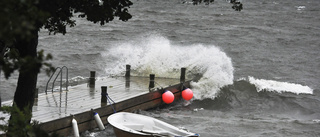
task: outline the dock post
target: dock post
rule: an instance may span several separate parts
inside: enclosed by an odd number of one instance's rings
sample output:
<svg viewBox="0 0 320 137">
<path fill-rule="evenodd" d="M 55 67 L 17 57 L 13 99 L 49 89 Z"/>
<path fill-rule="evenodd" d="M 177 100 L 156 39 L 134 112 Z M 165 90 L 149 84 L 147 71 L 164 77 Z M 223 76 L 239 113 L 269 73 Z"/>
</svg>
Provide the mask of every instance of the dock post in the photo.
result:
<svg viewBox="0 0 320 137">
<path fill-rule="evenodd" d="M 95 87 L 95 71 L 90 71 L 89 85 L 90 89 L 91 88 Z"/>
<path fill-rule="evenodd" d="M 185 76 L 186 68 L 181 68 L 180 82 L 183 83 L 185 82 Z"/>
<path fill-rule="evenodd" d="M 126 77 L 125 87 L 126 89 L 130 88 L 130 70 L 131 66 L 130 65 L 126 65 L 126 70 L 125 79 Z"/>
<path fill-rule="evenodd" d="M 150 78 L 149 87 L 149 91 L 150 89 L 155 87 L 155 83 L 154 85 L 155 81 L 154 82 L 155 78 L 155 74 L 150 74 Z"/>
<path fill-rule="evenodd" d="M 128 78 L 126 78 L 125 84 L 125 88 L 128 89 L 130 88 L 130 77 Z"/>
<path fill-rule="evenodd" d="M 130 77 L 130 72 L 131 66 L 130 65 L 126 65 L 126 72 L 125 77 L 127 77 L 125 78 Z"/>
<path fill-rule="evenodd" d="M 107 90 L 107 86 L 101 86 L 101 107 L 106 106 L 107 102 L 107 96 L 106 98 Z"/>
</svg>

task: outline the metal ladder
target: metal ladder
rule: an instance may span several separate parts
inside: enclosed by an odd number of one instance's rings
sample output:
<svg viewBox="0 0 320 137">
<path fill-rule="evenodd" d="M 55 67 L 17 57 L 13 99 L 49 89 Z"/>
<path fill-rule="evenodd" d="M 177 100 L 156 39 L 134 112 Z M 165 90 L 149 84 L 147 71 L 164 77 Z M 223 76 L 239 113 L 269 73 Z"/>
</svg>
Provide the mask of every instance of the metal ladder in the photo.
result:
<svg viewBox="0 0 320 137">
<path fill-rule="evenodd" d="M 60 73 L 60 92 L 62 92 L 62 72 L 65 67 L 66 71 L 66 91 L 68 91 L 68 83 L 69 85 L 68 78 L 68 68 L 65 66 L 61 67 L 57 67 L 54 72 L 50 77 L 47 83 L 45 93 L 47 94 L 48 87 L 49 83 L 54 75 L 54 74 L 58 73 L 57 74 L 54 80 L 53 79 L 52 88 L 52 93 L 53 91 L 53 90 L 55 82 L 59 75 Z"/>
</svg>

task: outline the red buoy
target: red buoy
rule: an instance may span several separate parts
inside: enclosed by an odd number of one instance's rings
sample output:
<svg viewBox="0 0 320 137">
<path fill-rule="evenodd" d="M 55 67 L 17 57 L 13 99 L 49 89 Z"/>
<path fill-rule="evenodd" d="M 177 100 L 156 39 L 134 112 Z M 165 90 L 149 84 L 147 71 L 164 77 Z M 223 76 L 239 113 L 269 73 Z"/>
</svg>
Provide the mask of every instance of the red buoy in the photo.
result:
<svg viewBox="0 0 320 137">
<path fill-rule="evenodd" d="M 162 100 L 167 104 L 169 104 L 173 102 L 174 100 L 174 96 L 172 92 L 168 90 L 166 90 L 162 95 Z"/>
<path fill-rule="evenodd" d="M 182 97 L 186 100 L 191 100 L 193 96 L 193 91 L 189 88 L 188 88 L 182 91 Z"/>
</svg>

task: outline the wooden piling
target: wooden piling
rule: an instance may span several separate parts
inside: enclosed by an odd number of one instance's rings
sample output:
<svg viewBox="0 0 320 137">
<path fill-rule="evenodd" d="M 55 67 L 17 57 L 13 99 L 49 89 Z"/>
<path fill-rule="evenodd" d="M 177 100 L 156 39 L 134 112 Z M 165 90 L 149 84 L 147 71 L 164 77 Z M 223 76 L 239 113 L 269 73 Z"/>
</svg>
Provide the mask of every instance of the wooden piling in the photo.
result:
<svg viewBox="0 0 320 137">
<path fill-rule="evenodd" d="M 125 88 L 128 89 L 130 88 L 130 77 L 129 77 L 127 78 L 126 79 L 125 84 Z"/>
<path fill-rule="evenodd" d="M 181 68 L 180 82 L 185 82 L 185 76 L 186 68 Z"/>
<path fill-rule="evenodd" d="M 126 72 L 125 77 L 130 77 L 130 72 L 131 66 L 130 65 L 126 65 Z"/>
<path fill-rule="evenodd" d="M 107 104 L 107 99 L 106 94 L 107 96 L 107 86 L 101 86 L 101 107 L 108 105 Z"/>
<path fill-rule="evenodd" d="M 125 83 L 125 87 L 126 89 L 130 88 L 130 70 L 131 66 L 130 65 L 126 65 L 126 70 L 125 79 L 126 77 Z"/>
<path fill-rule="evenodd" d="M 90 71 L 89 84 L 90 89 L 91 88 L 95 87 L 95 71 Z"/>
<path fill-rule="evenodd" d="M 155 87 L 155 83 L 154 85 L 155 81 L 154 82 L 155 78 L 155 74 L 150 74 L 149 90 L 150 89 Z"/>
</svg>

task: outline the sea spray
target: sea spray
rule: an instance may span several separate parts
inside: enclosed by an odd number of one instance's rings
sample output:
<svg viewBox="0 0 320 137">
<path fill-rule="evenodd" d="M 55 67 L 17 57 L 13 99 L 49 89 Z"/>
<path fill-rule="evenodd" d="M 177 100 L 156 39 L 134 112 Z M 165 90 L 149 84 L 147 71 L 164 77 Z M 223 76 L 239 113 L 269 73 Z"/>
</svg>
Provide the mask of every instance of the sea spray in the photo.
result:
<svg viewBox="0 0 320 137">
<path fill-rule="evenodd" d="M 187 70 L 187 78 L 192 79 L 199 76 L 198 80 L 191 83 L 194 93 L 194 99 L 214 98 L 219 89 L 222 87 L 233 83 L 233 68 L 231 58 L 227 56 L 224 52 L 214 45 L 192 44 L 194 45 L 174 45 L 165 37 L 157 34 L 153 34 L 145 37 L 141 37 L 135 40 L 129 41 L 122 43 L 118 43 L 102 55 L 106 58 L 112 59 L 114 61 L 109 62 L 105 70 L 108 75 L 123 75 L 126 64 L 130 64 L 132 70 L 131 75 L 142 76 L 149 76 L 149 74 L 154 74 L 159 77 L 175 78 L 179 78 L 180 74 L 180 68 L 184 66 Z"/>
<path fill-rule="evenodd" d="M 250 83 L 256 86 L 258 92 L 262 91 L 262 90 L 278 92 L 280 93 L 285 92 L 291 92 L 297 94 L 313 94 L 313 89 L 309 88 L 308 86 L 304 86 L 299 84 L 284 82 L 282 82 L 271 80 L 257 79 L 253 77 L 249 76 L 248 78 Z"/>
</svg>

